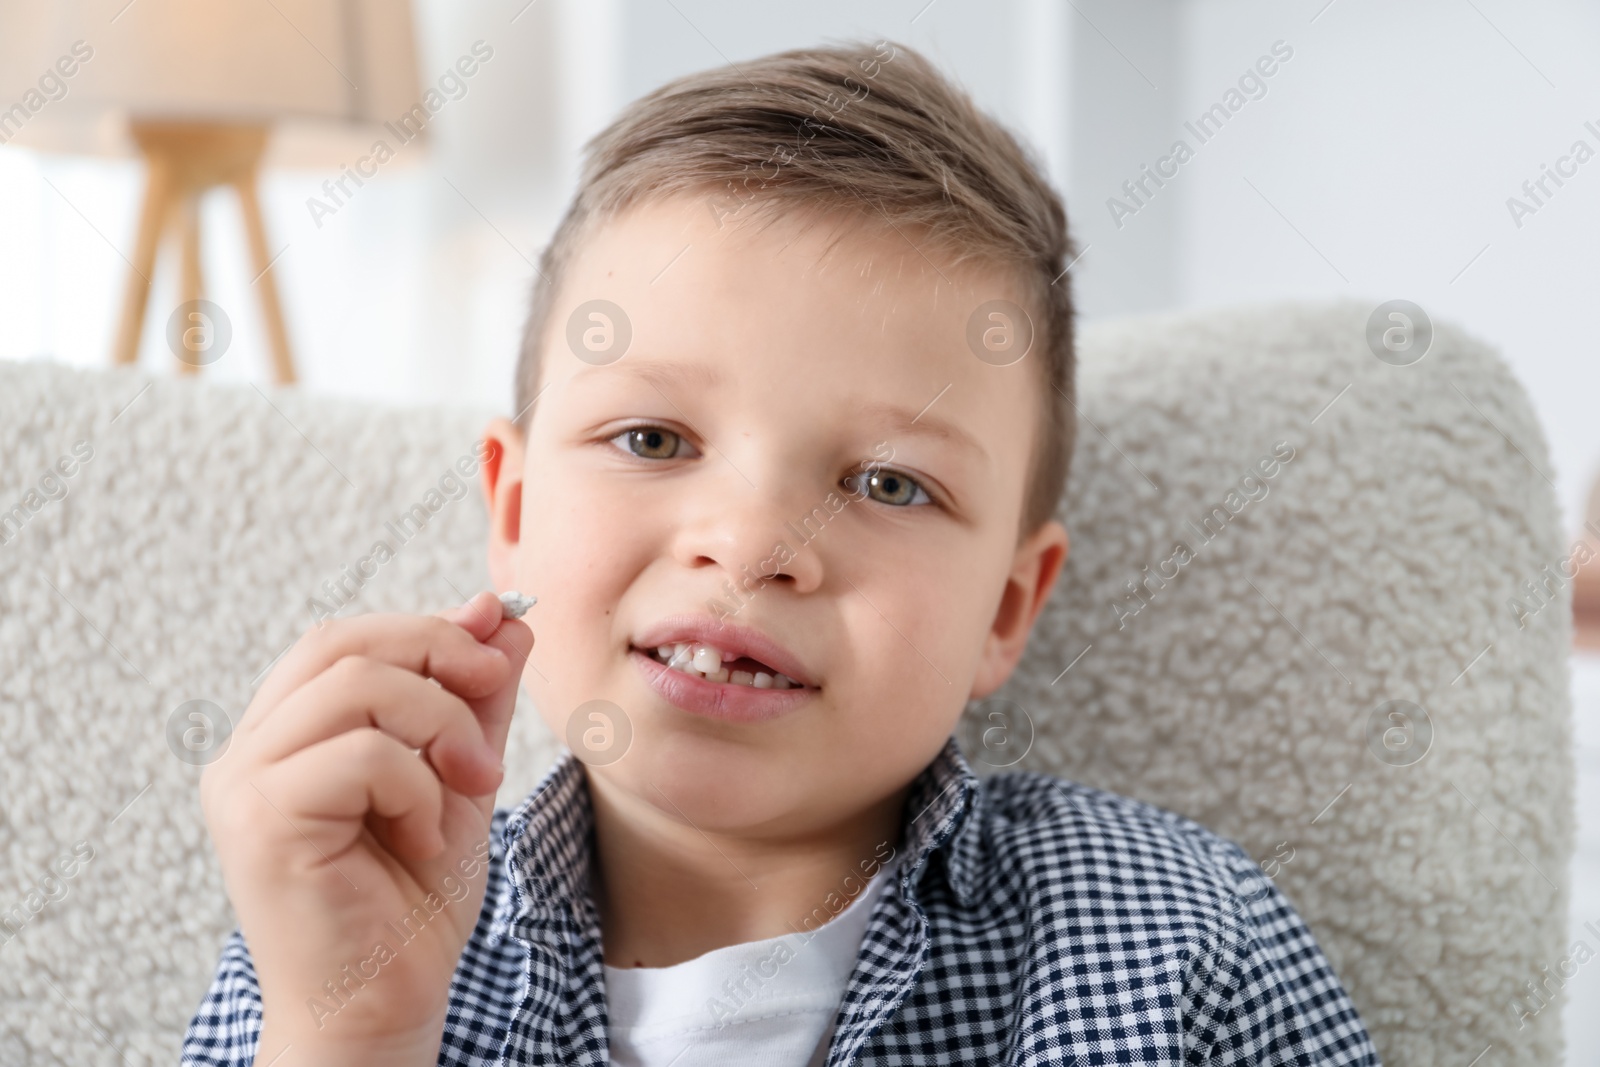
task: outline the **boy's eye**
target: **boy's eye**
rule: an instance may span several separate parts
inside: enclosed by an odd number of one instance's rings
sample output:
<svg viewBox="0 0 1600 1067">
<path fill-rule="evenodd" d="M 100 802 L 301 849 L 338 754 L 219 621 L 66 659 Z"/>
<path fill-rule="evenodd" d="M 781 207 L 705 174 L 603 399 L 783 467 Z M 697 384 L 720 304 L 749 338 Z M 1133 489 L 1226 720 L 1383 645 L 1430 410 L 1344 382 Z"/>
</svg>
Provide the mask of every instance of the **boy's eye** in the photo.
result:
<svg viewBox="0 0 1600 1067">
<path fill-rule="evenodd" d="M 907 506 L 933 503 L 932 499 L 921 485 L 903 473 L 884 469 L 877 469 L 858 472 L 851 476 L 851 491 L 863 494 L 882 503 L 894 506 Z"/>
<path fill-rule="evenodd" d="M 612 443 L 636 456 L 649 459 L 670 459 L 693 453 L 693 449 L 685 439 L 673 430 L 658 426 L 639 426 L 625 431 L 610 439 Z"/>
</svg>

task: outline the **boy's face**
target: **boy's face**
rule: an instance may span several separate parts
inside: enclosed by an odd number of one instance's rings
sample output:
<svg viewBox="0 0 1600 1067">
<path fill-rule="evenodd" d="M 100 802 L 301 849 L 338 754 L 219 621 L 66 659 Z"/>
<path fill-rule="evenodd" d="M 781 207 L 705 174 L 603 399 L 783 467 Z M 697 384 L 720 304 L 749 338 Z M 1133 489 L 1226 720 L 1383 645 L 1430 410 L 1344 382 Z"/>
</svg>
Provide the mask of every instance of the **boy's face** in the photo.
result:
<svg viewBox="0 0 1600 1067">
<path fill-rule="evenodd" d="M 495 585 L 538 595 L 531 622 L 538 640 L 522 680 L 551 730 L 564 742 L 597 728 L 576 750 L 607 788 L 712 833 L 801 834 L 839 823 L 902 788 L 943 747 L 968 699 L 991 694 L 1011 672 L 1066 553 L 1066 532 L 1053 521 L 1017 544 L 1041 381 L 1038 352 L 1004 368 L 979 359 L 967 343 L 969 318 L 981 302 L 1024 299 L 1011 279 L 993 271 L 953 269 L 891 229 L 886 236 L 855 221 L 797 212 L 761 228 L 714 216 L 703 199 L 651 201 L 600 227 L 578 249 L 547 322 L 540 387 L 526 440 L 504 419 L 490 426 L 504 457 L 484 466 L 493 523 L 489 560 Z M 787 650 L 804 691 L 743 688 L 677 674 L 636 648 L 673 615 L 756 630 Z M 572 713 L 596 699 L 620 708 L 626 724 L 587 718 L 569 734 Z M 607 300 L 627 317 L 590 318 L 584 304 Z M 746 713 L 735 720 L 706 714 L 706 703 Z"/>
</svg>

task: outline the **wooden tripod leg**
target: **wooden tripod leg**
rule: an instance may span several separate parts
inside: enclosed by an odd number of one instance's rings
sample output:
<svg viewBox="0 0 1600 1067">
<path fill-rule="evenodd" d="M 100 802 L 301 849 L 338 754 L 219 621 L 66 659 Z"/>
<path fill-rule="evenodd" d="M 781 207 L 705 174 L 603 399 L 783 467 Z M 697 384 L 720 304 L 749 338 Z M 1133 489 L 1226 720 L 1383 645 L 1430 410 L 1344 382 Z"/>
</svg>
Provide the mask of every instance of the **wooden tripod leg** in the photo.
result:
<svg viewBox="0 0 1600 1067">
<path fill-rule="evenodd" d="M 178 210 L 181 253 L 181 300 L 185 303 L 201 299 L 204 294 L 203 279 L 201 263 L 200 190 L 191 190 L 184 198 Z M 179 357 L 179 369 L 181 373 L 190 374 L 197 373 L 200 368 L 200 360 L 205 358 L 205 352 L 191 353 L 188 358 Z"/>
<path fill-rule="evenodd" d="M 296 380 L 296 373 L 271 264 L 272 260 L 258 199 L 255 174 L 251 172 L 235 181 L 250 246 L 253 266 L 257 273 L 253 284 L 259 291 L 265 325 L 269 336 L 276 380 L 280 384 L 293 384 Z"/>
<path fill-rule="evenodd" d="M 170 168 L 166 160 L 159 156 L 148 156 L 147 182 L 134 255 L 127 277 L 122 310 L 113 353 L 114 363 L 131 364 L 137 362 L 141 335 L 158 246 L 170 212 L 173 181 Z"/>
</svg>

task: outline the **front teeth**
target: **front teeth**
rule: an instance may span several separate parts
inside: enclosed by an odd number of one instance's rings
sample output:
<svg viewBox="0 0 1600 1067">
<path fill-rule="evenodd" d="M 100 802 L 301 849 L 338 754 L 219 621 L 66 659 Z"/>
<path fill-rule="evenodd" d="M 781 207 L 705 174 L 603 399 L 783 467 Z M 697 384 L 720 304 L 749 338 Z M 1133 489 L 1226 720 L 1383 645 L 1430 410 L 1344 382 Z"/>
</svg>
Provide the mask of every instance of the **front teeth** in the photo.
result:
<svg viewBox="0 0 1600 1067">
<path fill-rule="evenodd" d="M 673 670 L 703 677 L 710 681 L 759 688 L 785 689 L 801 687 L 799 683 L 781 673 L 769 674 L 765 672 L 729 671 L 721 665 L 725 657 L 720 650 L 705 644 L 679 643 L 657 647 L 655 657 Z"/>
</svg>

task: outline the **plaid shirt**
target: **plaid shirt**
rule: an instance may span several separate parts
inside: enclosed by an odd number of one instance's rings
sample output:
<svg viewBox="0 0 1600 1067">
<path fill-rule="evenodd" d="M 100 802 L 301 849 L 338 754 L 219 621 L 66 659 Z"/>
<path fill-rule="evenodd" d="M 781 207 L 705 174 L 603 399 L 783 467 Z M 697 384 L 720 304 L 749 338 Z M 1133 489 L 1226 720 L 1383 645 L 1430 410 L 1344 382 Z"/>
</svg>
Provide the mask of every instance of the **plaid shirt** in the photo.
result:
<svg viewBox="0 0 1600 1067">
<path fill-rule="evenodd" d="M 1299 915 L 1243 849 L 1188 819 L 1127 798 L 1034 772 L 976 778 L 952 738 L 909 790 L 898 879 L 875 905 L 835 1021 L 827 1066 L 937 1064 L 1211 1064 L 1378 1065 L 1377 1055 L 1351 1001 Z M 594 824 L 583 766 L 566 752 L 519 808 L 494 812 L 486 899 L 451 984 L 439 1064 L 606 1064 L 607 1016 L 599 916 L 587 886 Z M 185 1037 L 182 1064 L 251 1064 L 262 1024 L 259 990 L 247 948 L 236 930 L 223 949 L 218 972 Z"/>
</svg>

